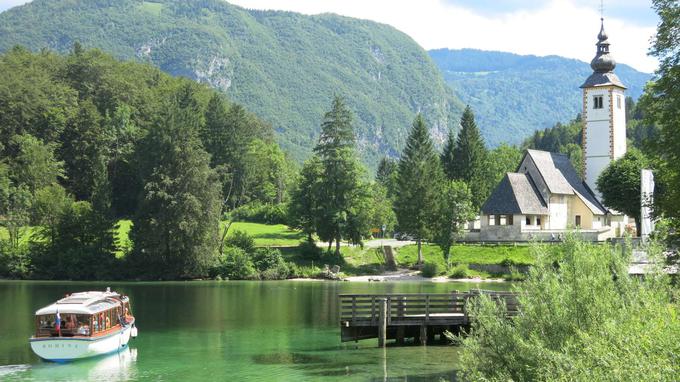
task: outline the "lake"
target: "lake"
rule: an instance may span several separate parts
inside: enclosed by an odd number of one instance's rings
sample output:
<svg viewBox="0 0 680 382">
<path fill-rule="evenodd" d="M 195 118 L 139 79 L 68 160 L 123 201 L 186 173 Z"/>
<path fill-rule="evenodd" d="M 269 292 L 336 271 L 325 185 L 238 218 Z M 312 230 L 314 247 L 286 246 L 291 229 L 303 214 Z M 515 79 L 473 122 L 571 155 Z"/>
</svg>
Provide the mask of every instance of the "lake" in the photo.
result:
<svg viewBox="0 0 680 382">
<path fill-rule="evenodd" d="M 413 346 L 377 348 L 377 340 L 340 344 L 337 294 L 342 293 L 404 293 L 445 292 L 475 288 L 507 290 L 510 285 L 502 283 L 475 284 L 471 283 L 372 283 L 305 281 L 244 282 L 158 282 L 154 283 L 128 282 L 68 282 L 0 281 L 0 381 L 201 381 L 223 380 L 282 381 L 429 381 L 454 380 L 458 350 L 452 346 Z M 139 331 L 139 337 L 131 340 L 129 348 L 119 354 L 62 364 L 44 362 L 32 353 L 28 341 L 34 330 L 33 312 L 70 292 L 104 289 L 108 287 L 130 296 Z"/>
</svg>

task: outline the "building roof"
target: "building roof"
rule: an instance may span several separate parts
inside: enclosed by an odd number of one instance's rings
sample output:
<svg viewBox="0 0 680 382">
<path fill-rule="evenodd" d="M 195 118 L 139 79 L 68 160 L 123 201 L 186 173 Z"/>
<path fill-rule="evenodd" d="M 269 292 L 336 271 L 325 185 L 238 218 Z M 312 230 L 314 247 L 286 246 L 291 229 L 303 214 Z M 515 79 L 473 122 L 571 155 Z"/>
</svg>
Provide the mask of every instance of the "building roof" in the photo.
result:
<svg viewBox="0 0 680 382">
<path fill-rule="evenodd" d="M 585 82 L 579 88 L 599 87 L 608 86 L 615 86 L 626 90 L 626 88 L 616 74 L 612 72 L 602 73 L 595 72 L 587 78 Z"/>
<path fill-rule="evenodd" d="M 487 214 L 519 214 L 548 215 L 549 211 L 546 203 L 540 195 L 532 179 L 528 174 L 518 173 L 507 173 L 505 176 L 482 207 L 482 213 Z"/>
<path fill-rule="evenodd" d="M 525 154 L 531 158 L 547 186 L 551 194 L 574 195 L 578 196 L 594 214 L 604 215 L 607 211 L 605 207 L 599 202 L 592 191 L 578 175 L 567 155 L 531 149 Z"/>
<path fill-rule="evenodd" d="M 608 36 L 604 29 L 604 22 L 601 18 L 601 29 L 598 35 L 598 39 L 596 55 L 591 62 L 591 67 L 594 71 L 592 75 L 591 74 L 581 86 L 583 88 L 609 86 L 616 86 L 624 89 L 626 88 L 620 80 L 617 75 L 612 72 L 616 66 L 616 62 L 610 52 L 609 47 Z"/>
</svg>

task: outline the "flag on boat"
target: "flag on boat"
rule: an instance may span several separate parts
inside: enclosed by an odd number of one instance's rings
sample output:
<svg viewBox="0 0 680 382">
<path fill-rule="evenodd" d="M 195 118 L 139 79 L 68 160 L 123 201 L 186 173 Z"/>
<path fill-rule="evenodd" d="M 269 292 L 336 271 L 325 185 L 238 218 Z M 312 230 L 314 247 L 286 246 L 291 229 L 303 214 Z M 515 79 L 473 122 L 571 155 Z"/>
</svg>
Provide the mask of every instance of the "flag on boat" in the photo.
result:
<svg viewBox="0 0 680 382">
<path fill-rule="evenodd" d="M 59 336 L 61 336 L 61 318 L 59 313 L 57 310 L 56 314 L 55 325 L 55 329 Z"/>
</svg>

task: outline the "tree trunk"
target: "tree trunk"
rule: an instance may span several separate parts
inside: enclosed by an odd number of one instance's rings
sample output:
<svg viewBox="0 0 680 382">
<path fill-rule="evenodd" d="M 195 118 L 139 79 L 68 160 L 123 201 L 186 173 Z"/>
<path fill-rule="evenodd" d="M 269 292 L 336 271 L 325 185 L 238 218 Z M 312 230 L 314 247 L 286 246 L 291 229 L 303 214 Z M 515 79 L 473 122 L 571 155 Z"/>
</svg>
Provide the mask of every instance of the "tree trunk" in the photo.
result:
<svg viewBox="0 0 680 382">
<path fill-rule="evenodd" d="M 224 255 L 223 248 L 224 250 L 224 245 L 226 237 L 232 223 L 232 222 L 230 219 L 225 225 L 224 230 L 222 234 L 220 242 L 219 251 L 220 255 Z"/>
<path fill-rule="evenodd" d="M 417 240 L 418 254 L 418 265 L 422 265 L 423 263 L 422 245 L 422 241 L 419 237 Z"/>
<path fill-rule="evenodd" d="M 341 238 L 339 237 L 337 238 L 336 239 L 336 246 L 335 255 L 339 257 L 341 256 L 340 248 L 341 242 Z"/>
<path fill-rule="evenodd" d="M 331 251 L 333 240 L 334 239 L 330 238 L 328 244 L 327 253 L 330 253 Z"/>
</svg>

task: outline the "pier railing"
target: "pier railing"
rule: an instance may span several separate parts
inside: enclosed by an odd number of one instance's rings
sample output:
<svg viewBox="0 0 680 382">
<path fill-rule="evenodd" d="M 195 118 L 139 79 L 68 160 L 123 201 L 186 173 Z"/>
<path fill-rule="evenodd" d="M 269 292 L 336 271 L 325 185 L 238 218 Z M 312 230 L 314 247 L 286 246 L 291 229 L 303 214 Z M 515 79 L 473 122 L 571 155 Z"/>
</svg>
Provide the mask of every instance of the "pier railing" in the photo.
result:
<svg viewBox="0 0 680 382">
<path fill-rule="evenodd" d="M 517 314 L 518 310 L 516 295 L 511 292 L 503 292 L 480 290 L 473 291 L 430 294 L 339 294 L 341 331 L 343 341 L 377 337 L 383 341 L 389 335 L 389 331 L 407 327 L 419 327 L 425 334 L 427 327 L 448 328 L 463 327 L 469 325 L 473 317 L 469 315 L 470 300 L 486 294 L 494 301 L 504 302 L 508 317 Z"/>
</svg>

